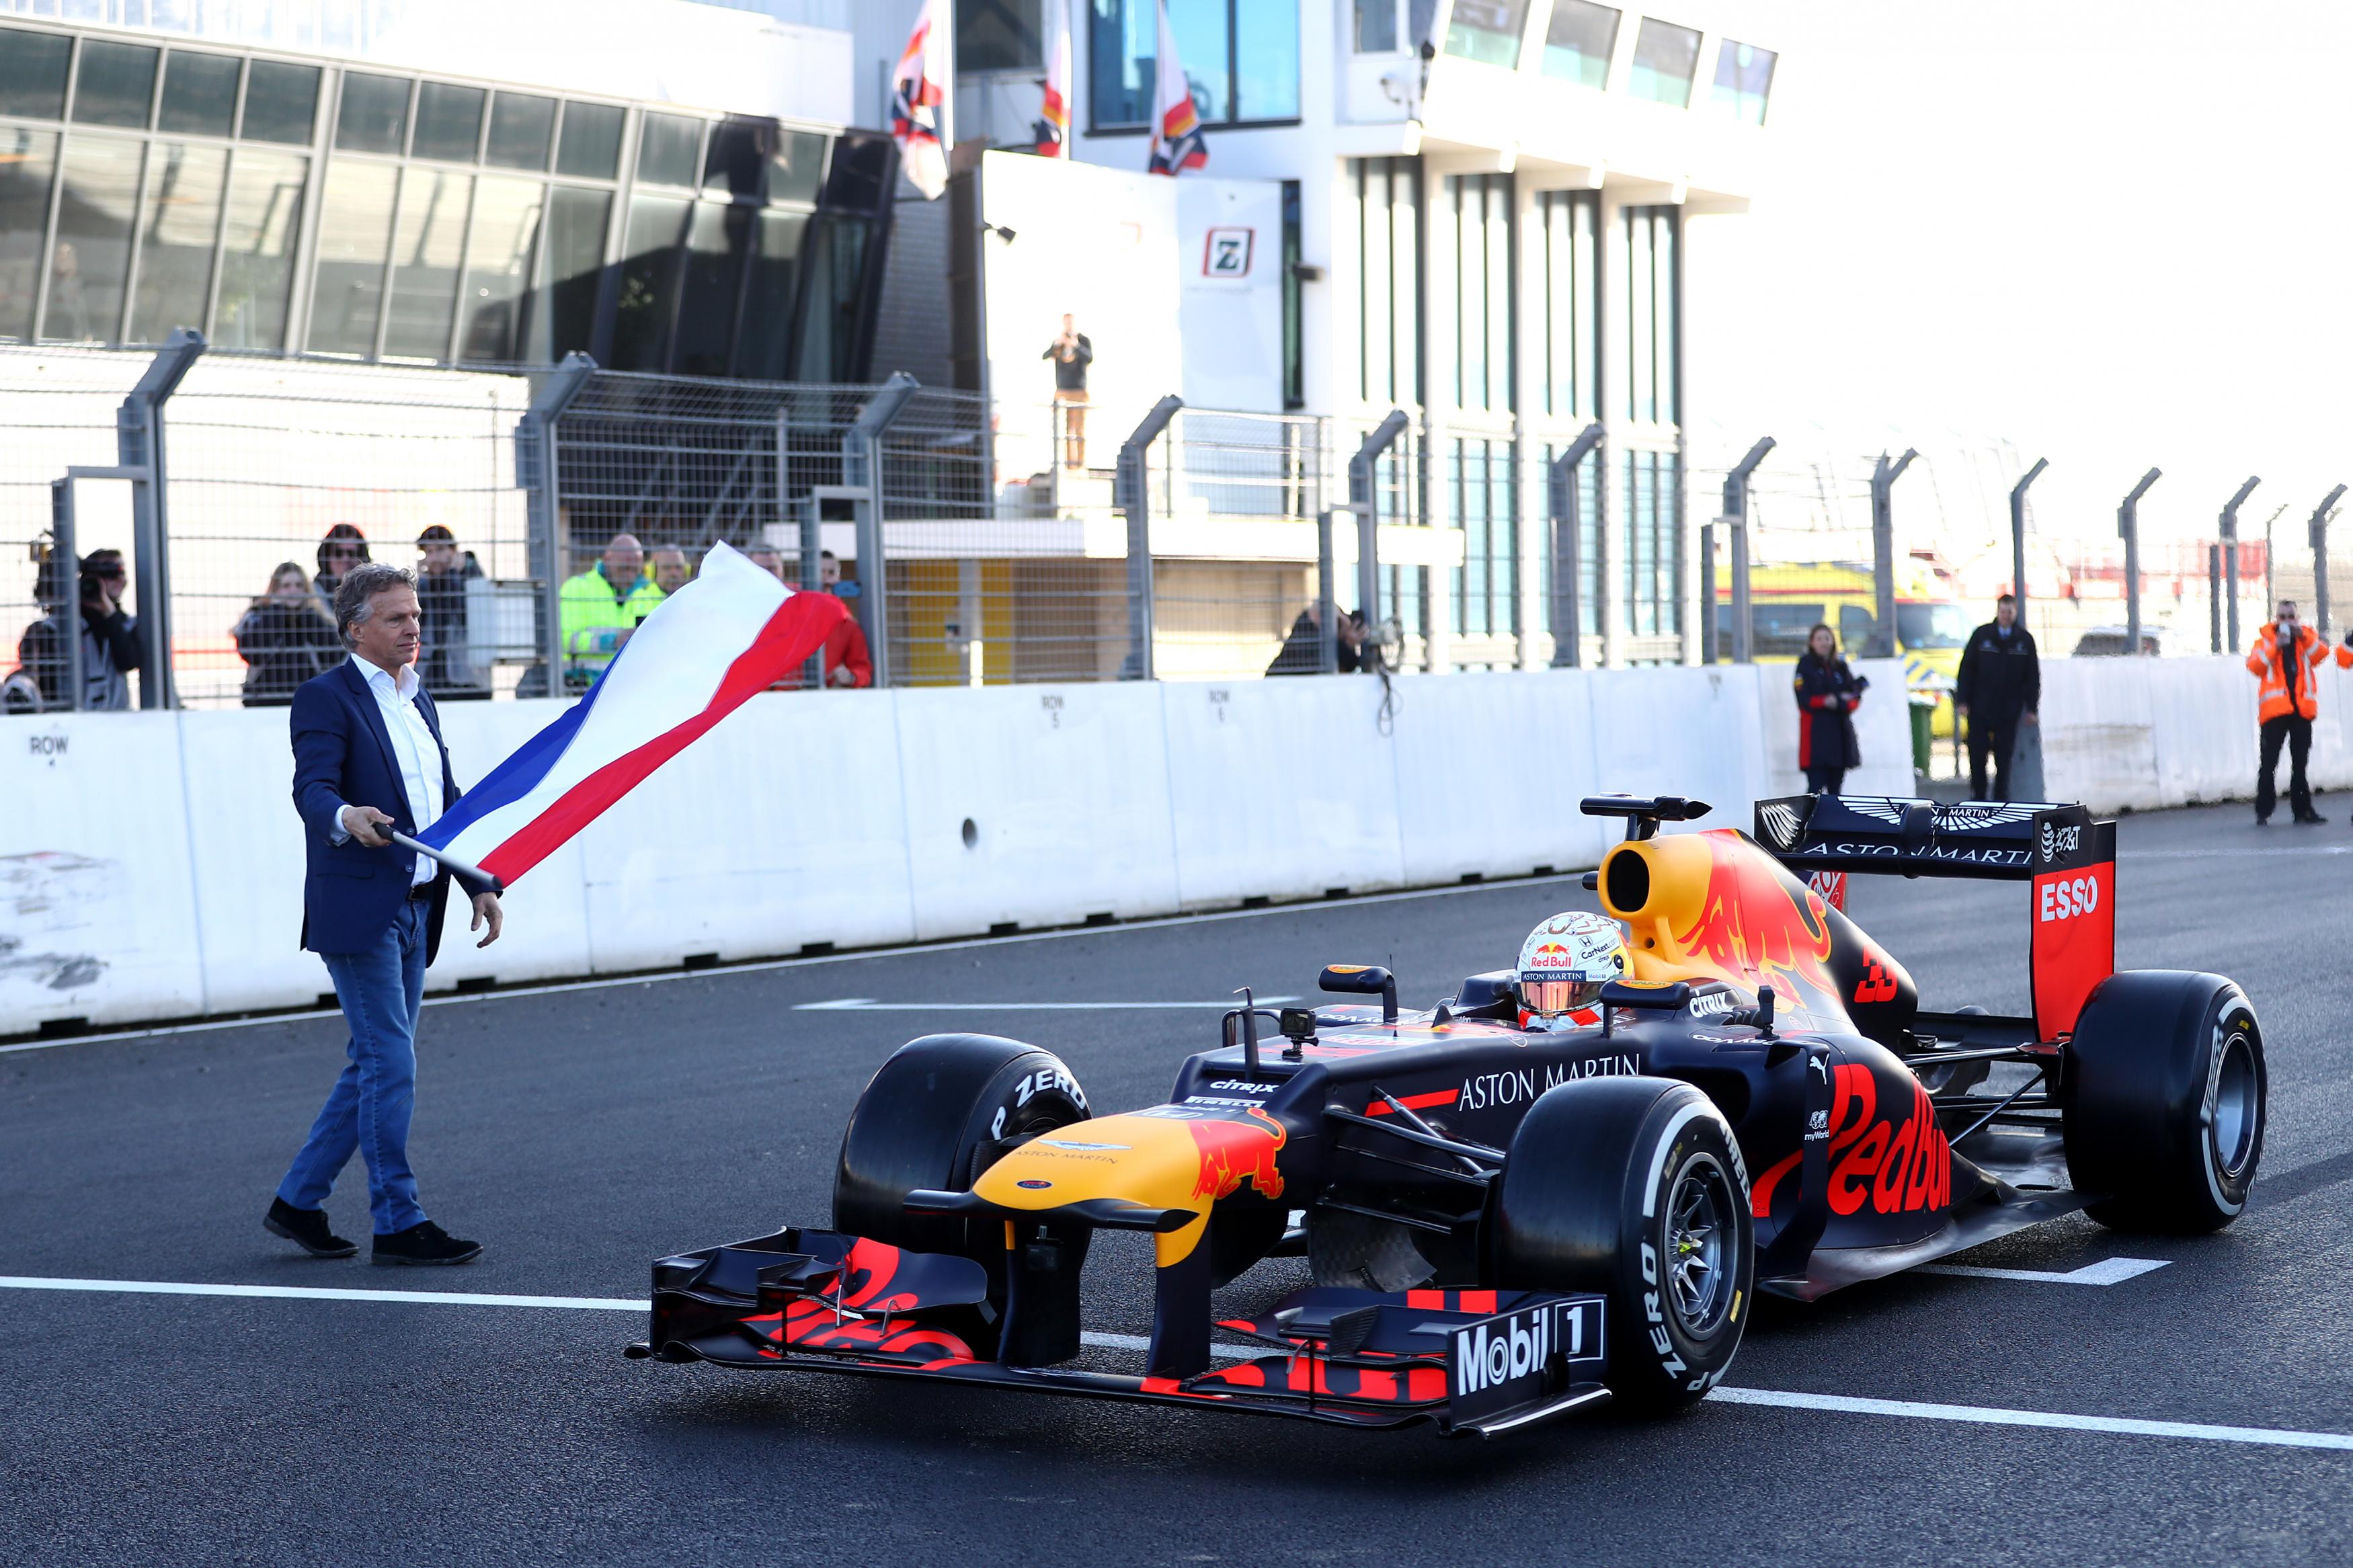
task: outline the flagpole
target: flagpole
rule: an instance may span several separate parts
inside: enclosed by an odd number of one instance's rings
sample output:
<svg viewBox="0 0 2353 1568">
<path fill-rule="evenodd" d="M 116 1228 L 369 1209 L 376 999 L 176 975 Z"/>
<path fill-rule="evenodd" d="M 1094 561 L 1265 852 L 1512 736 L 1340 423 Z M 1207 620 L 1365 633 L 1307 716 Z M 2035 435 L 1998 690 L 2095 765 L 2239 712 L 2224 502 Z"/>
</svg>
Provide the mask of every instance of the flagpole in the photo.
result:
<svg viewBox="0 0 2353 1568">
<path fill-rule="evenodd" d="M 387 831 L 393 845 L 427 857 L 455 874 L 462 883 L 480 886 L 482 889 L 494 893 L 502 893 L 505 886 L 500 879 L 472 863 L 396 831 Z"/>
<path fill-rule="evenodd" d="M 938 110 L 937 132 L 944 161 L 951 155 L 954 148 L 954 110 L 955 92 L 955 0 L 944 0 L 935 9 L 934 26 L 941 28 L 946 45 L 942 51 L 944 60 L 944 78 L 942 83 L 942 100 Z"/>
</svg>

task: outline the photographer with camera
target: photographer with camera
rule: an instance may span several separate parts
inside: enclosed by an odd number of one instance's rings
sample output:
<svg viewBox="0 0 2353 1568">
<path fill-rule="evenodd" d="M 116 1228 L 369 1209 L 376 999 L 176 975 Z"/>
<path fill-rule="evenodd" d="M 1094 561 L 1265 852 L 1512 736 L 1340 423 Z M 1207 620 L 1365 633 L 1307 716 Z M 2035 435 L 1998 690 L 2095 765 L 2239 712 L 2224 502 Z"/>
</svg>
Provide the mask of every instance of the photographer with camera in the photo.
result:
<svg viewBox="0 0 2353 1568">
<path fill-rule="evenodd" d="M 128 674 L 143 667 L 136 620 L 120 605 L 130 584 L 121 552 L 102 548 L 81 558 L 78 574 L 79 634 L 83 640 L 83 708 L 88 710 L 128 710 L 131 705 Z M 60 584 L 43 595 L 50 614 L 26 627 L 18 644 L 18 663 L 31 674 L 45 710 L 71 709 L 71 647 L 65 639 L 69 615 Z"/>
<path fill-rule="evenodd" d="M 2274 621 L 2260 629 L 2246 660 L 2246 668 L 2260 679 L 2260 762 L 2254 806 L 2257 826 L 2267 825 L 2276 803 L 2274 776 L 2283 743 L 2290 758 L 2289 799 L 2294 821 L 2313 826 L 2327 820 L 2313 809 L 2306 773 L 2313 720 L 2316 713 L 2316 673 L 2332 655 L 2327 643 L 2314 627 L 2300 625 L 2296 603 L 2283 599 L 2276 606 Z M 2339 667 L 2353 667 L 2353 634 L 2348 634 L 2348 647 L 2334 651 Z"/>
<path fill-rule="evenodd" d="M 1805 773 L 1809 794 L 1839 794 L 1846 770 L 1862 764 L 1857 733 L 1852 716 L 1870 681 L 1854 673 L 1838 649 L 1836 635 L 1827 624 L 1817 624 L 1810 633 L 1807 650 L 1798 660 L 1793 685 L 1799 713 L 1798 760 Z"/>
</svg>

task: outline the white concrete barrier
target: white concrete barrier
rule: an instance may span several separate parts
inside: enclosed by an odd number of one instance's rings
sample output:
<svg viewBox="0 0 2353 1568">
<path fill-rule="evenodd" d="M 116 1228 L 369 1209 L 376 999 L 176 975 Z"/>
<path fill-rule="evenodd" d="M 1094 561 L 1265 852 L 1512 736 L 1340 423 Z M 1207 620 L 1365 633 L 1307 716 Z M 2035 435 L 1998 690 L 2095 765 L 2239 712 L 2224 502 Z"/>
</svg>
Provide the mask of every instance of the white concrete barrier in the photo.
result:
<svg viewBox="0 0 2353 1568">
<path fill-rule="evenodd" d="M 509 895 L 507 935 L 487 952 L 474 949 L 455 910 L 429 986 L 579 975 L 937 938 L 1236 904 L 1594 865 L 1617 828 L 1577 813 L 1580 797 L 1605 791 L 1682 794 L 1714 803 L 1713 823 L 1746 826 L 1753 800 L 1803 788 L 1794 763 L 1797 712 L 1782 667 L 1516 671 L 1375 680 L 1292 679 L 769 695 L 756 699 L 522 880 Z M 19 718 L 0 729 L 0 1036 L 71 1018 L 110 1024 L 307 1004 L 330 987 L 322 963 L 299 950 L 302 857 L 284 710 Z M 2050 793 L 2105 810 L 2174 805 L 2250 794 L 2255 749 L 2254 683 L 2236 658 L 2052 660 L 2042 709 Z M 1864 764 L 1848 774 L 1851 793 L 1909 794 L 1909 734 L 1899 667 L 1863 663 L 1874 686 L 1856 716 Z M 561 710 L 544 701 L 444 705 L 444 722 L 461 781 L 476 778 Z M 2353 678 L 2325 676 L 2312 775 L 2323 788 L 2353 787 L 2341 714 Z"/>
</svg>

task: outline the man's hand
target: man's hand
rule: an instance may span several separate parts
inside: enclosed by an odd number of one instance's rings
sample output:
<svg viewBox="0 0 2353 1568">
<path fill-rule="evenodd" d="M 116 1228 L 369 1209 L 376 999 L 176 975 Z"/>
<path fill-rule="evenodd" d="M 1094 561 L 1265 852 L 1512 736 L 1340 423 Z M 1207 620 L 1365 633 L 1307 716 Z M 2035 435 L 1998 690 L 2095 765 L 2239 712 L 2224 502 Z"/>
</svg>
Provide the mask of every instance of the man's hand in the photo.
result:
<svg viewBox="0 0 2353 1568">
<path fill-rule="evenodd" d="M 481 930 L 487 921 L 488 931 L 477 944 L 478 948 L 486 948 L 498 939 L 502 930 L 502 910 L 498 895 L 493 892 L 484 892 L 472 897 L 473 916 L 469 931 Z"/>
<path fill-rule="evenodd" d="M 341 815 L 342 825 L 349 835 L 365 847 L 377 848 L 389 847 L 391 839 L 377 830 L 377 824 L 388 827 L 395 823 L 395 818 L 370 806 L 353 805 L 344 807 Z"/>
<path fill-rule="evenodd" d="M 1968 705 L 1965 703 L 1956 703 L 1957 717 L 1967 720 L 1969 712 Z"/>
<path fill-rule="evenodd" d="M 846 689 L 854 688 L 856 681 L 856 675 L 846 664 L 836 667 L 827 679 L 830 684 Z"/>
<path fill-rule="evenodd" d="M 2022 720 L 2029 724 L 2035 724 L 2040 721 L 2036 710 L 2029 709 L 2022 711 Z"/>
</svg>

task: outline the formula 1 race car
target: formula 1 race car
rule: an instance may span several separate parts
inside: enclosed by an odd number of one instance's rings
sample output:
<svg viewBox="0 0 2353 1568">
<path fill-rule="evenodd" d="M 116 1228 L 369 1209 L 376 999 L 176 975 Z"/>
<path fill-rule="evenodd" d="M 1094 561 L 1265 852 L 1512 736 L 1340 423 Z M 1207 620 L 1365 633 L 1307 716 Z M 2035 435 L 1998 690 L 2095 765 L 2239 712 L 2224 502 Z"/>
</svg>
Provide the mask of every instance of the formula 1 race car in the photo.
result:
<svg viewBox="0 0 2353 1568">
<path fill-rule="evenodd" d="M 2109 1226 L 2198 1233 L 2228 1225 L 2244 1207 L 2263 1142 L 2266 1066 L 2254 1010 L 2232 981 L 2192 972 L 2114 972 L 2115 828 L 2081 807 L 1803 796 L 1759 803 L 1754 832 L 1658 832 L 1708 812 L 1699 802 L 1607 796 L 1582 807 L 1630 825 L 1588 882 L 1624 932 L 1618 967 L 1581 1015 L 1540 1007 L 1541 971 L 1475 974 L 1428 1013 L 1399 1013 L 1394 977 L 1376 966 L 1333 965 L 1321 984 L 1375 1004 L 1229 1012 L 1221 1047 L 1187 1059 L 1167 1104 L 1102 1117 L 1053 1054 L 1006 1038 L 954 1033 L 914 1039 L 883 1063 L 853 1110 L 839 1154 L 832 1222 L 656 1261 L 650 1338 L 630 1355 L 755 1369 L 848 1373 L 1106 1396 L 1381 1427 L 1427 1419 L 1444 1433 L 1492 1435 L 1611 1399 L 1662 1411 L 1700 1399 L 1733 1361 L 1756 1291 L 1806 1300 L 2081 1209 Z M 2030 879 L 2033 1018 L 1923 1011 L 1911 975 L 1841 911 L 1849 873 Z M 1093 1231 L 1139 1230 L 1154 1237 L 1156 1305 L 1140 1376 L 1082 1368 L 1079 1277 Z M 1268 1256 L 1304 1256 L 1314 1281 L 1257 1316 L 1213 1322 L 1211 1292 Z M 1530 939 L 1524 966 L 1567 952 L 1545 929 Z"/>
</svg>

